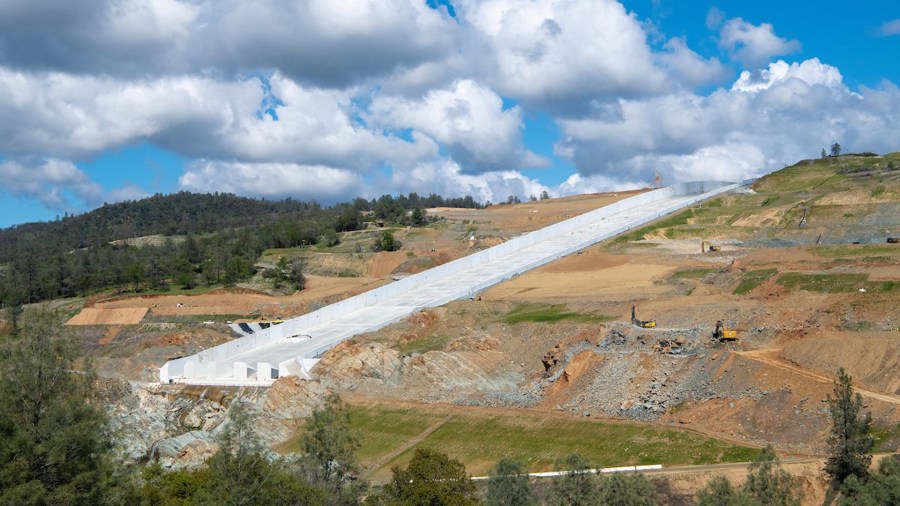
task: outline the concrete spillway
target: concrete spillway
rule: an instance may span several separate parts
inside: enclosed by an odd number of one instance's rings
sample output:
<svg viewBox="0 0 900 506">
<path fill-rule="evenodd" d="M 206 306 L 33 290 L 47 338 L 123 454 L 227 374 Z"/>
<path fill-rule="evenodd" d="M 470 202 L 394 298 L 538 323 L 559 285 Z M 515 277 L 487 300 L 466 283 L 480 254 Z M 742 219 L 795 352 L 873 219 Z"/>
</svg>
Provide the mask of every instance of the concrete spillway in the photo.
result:
<svg viewBox="0 0 900 506">
<path fill-rule="evenodd" d="M 422 308 L 439 306 L 456 299 L 471 297 L 487 287 L 718 194 L 737 188 L 740 184 L 717 182 L 695 182 L 675 185 L 641 194 L 510 240 L 504 243 L 320 309 L 198 353 L 169 361 L 160 370 L 161 383 L 180 382 L 192 384 L 251 385 L 267 386 L 280 376 L 305 375 L 317 357 L 340 342 L 355 335 L 376 330 L 397 321 Z"/>
</svg>

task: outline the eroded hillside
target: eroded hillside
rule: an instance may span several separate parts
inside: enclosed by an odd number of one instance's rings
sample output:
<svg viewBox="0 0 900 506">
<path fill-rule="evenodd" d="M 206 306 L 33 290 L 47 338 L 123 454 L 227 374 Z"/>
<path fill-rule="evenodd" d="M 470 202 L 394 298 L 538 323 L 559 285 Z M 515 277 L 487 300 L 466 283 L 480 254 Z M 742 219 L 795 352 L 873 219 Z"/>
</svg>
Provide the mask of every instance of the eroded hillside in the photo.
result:
<svg viewBox="0 0 900 506">
<path fill-rule="evenodd" d="M 772 443 L 784 450 L 802 453 L 821 453 L 829 423 L 825 399 L 838 368 L 844 366 L 855 379 L 877 422 L 884 449 L 897 448 L 900 410 L 898 355 L 900 283 L 900 246 L 886 240 L 900 234 L 900 174 L 892 157 L 844 157 L 804 162 L 757 181 L 751 190 L 719 198 L 493 287 L 475 299 L 424 312 L 387 329 L 355 339 L 325 356 L 317 370 L 323 384 L 358 396 L 492 406 L 514 406 L 566 412 L 576 416 L 627 418 L 691 428 L 708 434 L 756 444 Z M 739 332 L 737 342 L 718 342 L 711 338 L 717 319 Z M 631 304 L 636 304 L 639 318 L 657 320 L 656 328 L 644 329 L 630 323 Z M 700 251 L 705 240 L 714 243 L 719 251 Z"/>
<path fill-rule="evenodd" d="M 92 355 L 95 369 L 107 380 L 103 391 L 122 437 L 122 452 L 134 459 L 157 458 L 174 467 L 197 465 L 215 450 L 215 436 L 234 395 L 251 396 L 267 442 L 281 452 L 291 452 L 303 419 L 330 390 L 351 401 L 358 426 L 368 439 L 363 459 L 371 476 L 382 476 L 419 444 L 436 445 L 478 470 L 490 467 L 483 454 L 513 447 L 525 461 L 539 443 L 545 451 L 533 463 L 534 470 L 545 470 L 556 457 L 584 438 L 623 437 L 606 422 L 669 432 L 626 436 L 633 454 L 611 449 L 604 459 L 623 454 L 624 464 L 658 462 L 695 463 L 746 460 L 746 448 L 771 443 L 788 454 L 821 454 L 829 422 L 825 400 L 838 367 L 846 367 L 874 415 L 881 450 L 895 449 L 900 442 L 900 316 L 900 246 L 886 241 L 900 234 L 900 155 L 882 157 L 842 157 L 802 162 L 758 181 L 751 189 L 723 196 L 509 280 L 470 299 L 423 311 L 375 333 L 358 336 L 321 357 L 312 382 L 284 378 L 268 391 L 152 385 L 155 369 L 167 359 L 232 339 L 224 321 L 295 315 L 461 256 L 622 198 L 624 194 L 586 196 L 475 210 L 436 209 L 430 213 L 445 218 L 423 228 L 393 228 L 403 247 L 397 252 L 371 252 L 380 228 L 346 233 L 336 246 L 267 250 L 259 260 L 262 269 L 283 257 L 304 259 L 310 276 L 307 290 L 284 294 L 259 275 L 238 289 L 139 297 L 106 293 L 63 303 L 70 316 L 84 307 L 127 312 L 140 321 L 78 327 L 74 331 Z M 687 434 L 711 436 L 717 440 L 697 440 L 661 455 L 639 442 L 687 439 Z M 557 446 L 555 438 L 528 440 L 546 425 L 567 427 L 570 446 Z M 720 342 L 711 338 L 718 319 L 739 333 L 736 341 Z M 656 321 L 652 329 L 631 324 L 633 304 L 639 319 Z M 527 416 L 526 430 L 503 421 Z"/>
</svg>

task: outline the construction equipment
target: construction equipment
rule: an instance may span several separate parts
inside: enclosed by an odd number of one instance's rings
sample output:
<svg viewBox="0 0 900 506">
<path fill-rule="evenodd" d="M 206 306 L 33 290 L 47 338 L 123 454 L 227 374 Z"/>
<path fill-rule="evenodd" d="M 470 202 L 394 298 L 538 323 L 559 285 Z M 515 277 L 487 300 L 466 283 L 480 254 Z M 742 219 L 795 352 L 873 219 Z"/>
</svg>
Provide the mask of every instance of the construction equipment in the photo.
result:
<svg viewBox="0 0 900 506">
<path fill-rule="evenodd" d="M 718 244 L 711 242 L 706 241 L 702 241 L 701 244 L 701 252 L 714 251 L 719 251 L 722 249 L 721 248 Z"/>
<path fill-rule="evenodd" d="M 656 344 L 652 346 L 653 350 L 663 354 L 678 355 L 682 353 L 684 344 L 682 340 L 678 338 L 674 339 L 660 339 Z"/>
<path fill-rule="evenodd" d="M 652 320 L 646 320 L 648 321 L 640 320 L 636 319 L 636 311 L 634 303 L 632 306 L 632 311 L 631 318 L 632 324 L 642 328 L 652 328 L 656 327 L 656 321 Z"/>
<path fill-rule="evenodd" d="M 738 339 L 736 330 L 728 329 L 722 320 L 718 320 L 716 323 L 716 327 L 713 334 L 713 338 L 719 340 L 720 342 L 729 341 L 734 341 Z"/>
<path fill-rule="evenodd" d="M 266 329 L 273 325 L 277 325 L 281 324 L 285 320 L 278 318 L 269 320 L 264 317 L 256 320 L 246 320 L 242 323 L 237 324 L 246 332 L 247 332 L 249 328 L 244 330 L 244 326 L 250 324 L 256 324 L 262 329 Z M 254 333 L 250 329 L 248 333 Z"/>
</svg>

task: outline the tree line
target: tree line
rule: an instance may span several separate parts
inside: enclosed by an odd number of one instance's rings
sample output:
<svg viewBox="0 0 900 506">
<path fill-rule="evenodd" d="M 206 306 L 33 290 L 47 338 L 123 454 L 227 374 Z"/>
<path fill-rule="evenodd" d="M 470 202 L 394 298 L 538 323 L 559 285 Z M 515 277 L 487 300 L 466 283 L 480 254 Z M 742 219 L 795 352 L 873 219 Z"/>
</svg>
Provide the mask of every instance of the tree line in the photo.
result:
<svg viewBox="0 0 900 506">
<path fill-rule="evenodd" d="M 259 200 L 227 194 L 197 194 L 183 192 L 170 195 L 157 195 L 143 200 L 106 205 L 83 215 L 67 216 L 53 222 L 25 224 L 0 230 L 0 307 L 74 296 L 114 287 L 136 290 L 166 290 L 173 285 L 187 289 L 200 285 L 231 285 L 254 274 L 253 265 L 264 250 L 320 244 L 331 247 L 339 242 L 338 233 L 360 229 L 366 220 L 376 219 L 392 224 L 419 226 L 428 223 L 423 208 L 436 206 L 481 207 L 472 197 L 446 198 L 434 194 L 424 197 L 414 193 L 395 197 L 387 195 L 371 200 L 358 198 L 351 202 L 325 207 L 313 202 Z M 166 236 L 165 240 L 142 246 L 132 245 L 123 240 L 154 235 Z"/>
<path fill-rule="evenodd" d="M 539 483 L 529 479 L 524 462 L 505 459 L 498 461 L 484 487 L 478 488 L 460 461 L 433 449 L 417 448 L 406 467 L 394 466 L 388 483 L 376 487 L 366 481 L 356 453 L 361 445 L 351 429 L 349 410 L 334 393 L 306 420 L 297 457 L 278 457 L 268 452 L 255 429 L 250 404 L 238 398 L 231 402 L 227 421 L 218 437 L 219 449 L 202 469 L 170 471 L 153 462 L 131 467 L 117 465 L 112 456 L 112 442 L 104 412 L 94 394 L 94 375 L 90 372 L 72 372 L 77 348 L 61 329 L 57 315 L 43 308 L 26 312 L 26 322 L 18 336 L 0 336 L 0 505 L 94 504 L 101 505 L 370 505 L 374 506 L 441 505 L 596 505 L 651 506 L 660 503 L 660 480 L 634 473 L 599 476 L 588 472 L 594 465 L 576 453 L 556 462 L 560 477 Z M 842 506 L 900 504 L 900 460 L 885 457 L 875 472 L 869 471 L 873 446 L 870 412 L 865 411 L 860 395 L 853 393 L 852 380 L 842 368 L 828 401 L 832 422 L 825 468 Z M 798 481 L 782 469 L 772 447 L 762 449 L 740 485 L 718 476 L 697 492 L 696 501 L 699 506 L 798 505 L 803 497 Z"/>
</svg>

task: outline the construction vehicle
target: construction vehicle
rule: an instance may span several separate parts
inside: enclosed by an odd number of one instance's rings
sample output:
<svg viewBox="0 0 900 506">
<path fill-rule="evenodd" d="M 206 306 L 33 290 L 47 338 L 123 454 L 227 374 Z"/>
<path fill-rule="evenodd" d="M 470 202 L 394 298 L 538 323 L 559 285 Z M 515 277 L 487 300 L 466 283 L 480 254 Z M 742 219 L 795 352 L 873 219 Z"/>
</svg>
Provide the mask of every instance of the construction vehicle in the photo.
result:
<svg viewBox="0 0 900 506">
<path fill-rule="evenodd" d="M 738 339 L 736 330 L 728 329 L 722 320 L 718 320 L 716 323 L 716 327 L 713 334 L 713 338 L 721 342 L 728 341 L 734 341 Z"/>
<path fill-rule="evenodd" d="M 632 324 L 642 328 L 652 328 L 656 327 L 656 321 L 652 320 L 645 321 L 643 320 L 638 320 L 636 317 L 636 311 L 634 303 L 632 306 L 632 311 L 631 318 Z"/>
<path fill-rule="evenodd" d="M 720 251 L 721 247 L 716 243 L 705 241 L 701 241 L 701 252 L 705 252 Z"/>
<path fill-rule="evenodd" d="M 273 325 L 278 325 L 284 322 L 284 320 L 279 318 L 269 320 L 264 317 L 256 320 L 246 320 L 237 324 L 246 333 L 255 333 L 249 325 L 250 324 L 257 324 L 260 329 L 266 329 Z"/>
<path fill-rule="evenodd" d="M 284 320 L 281 319 L 267 320 L 264 319 L 258 322 L 261 328 L 265 329 L 268 328 L 272 325 L 277 325 L 282 324 Z"/>
</svg>

